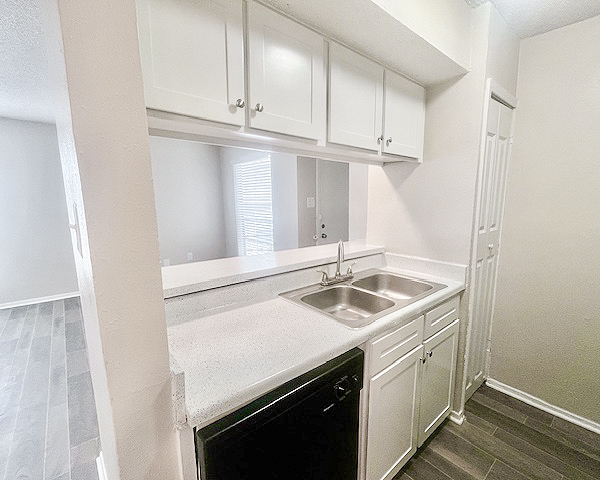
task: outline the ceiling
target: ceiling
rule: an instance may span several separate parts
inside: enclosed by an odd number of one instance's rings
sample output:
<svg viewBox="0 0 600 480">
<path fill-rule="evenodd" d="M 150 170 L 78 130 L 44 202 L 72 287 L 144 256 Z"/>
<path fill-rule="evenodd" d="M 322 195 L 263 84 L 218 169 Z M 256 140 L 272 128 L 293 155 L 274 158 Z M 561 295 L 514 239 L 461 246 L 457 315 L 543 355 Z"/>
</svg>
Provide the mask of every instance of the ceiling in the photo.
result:
<svg viewBox="0 0 600 480">
<path fill-rule="evenodd" d="M 43 22 L 40 13 L 40 0 L 1 0 L 0 8 L 0 117 L 6 117 L 45 122 L 53 122 L 52 94 L 45 54 Z M 592 17 L 600 14 L 600 0 L 492 0 L 507 22 L 521 38 L 535 35 Z M 464 0 L 469 4 L 475 7 L 489 0 Z"/>
<path fill-rule="evenodd" d="M 600 15 L 600 0 L 490 0 L 496 7 L 506 21 L 520 38 L 524 38 L 536 35 L 599 15 Z M 489 0 L 464 0 L 470 5 L 475 7 L 487 2 Z"/>
<path fill-rule="evenodd" d="M 50 85 L 44 45 L 43 23 L 41 18 L 39 0 L 1 0 L 0 8 L 0 116 L 28 120 L 47 122 L 54 122 Z"/>
</svg>

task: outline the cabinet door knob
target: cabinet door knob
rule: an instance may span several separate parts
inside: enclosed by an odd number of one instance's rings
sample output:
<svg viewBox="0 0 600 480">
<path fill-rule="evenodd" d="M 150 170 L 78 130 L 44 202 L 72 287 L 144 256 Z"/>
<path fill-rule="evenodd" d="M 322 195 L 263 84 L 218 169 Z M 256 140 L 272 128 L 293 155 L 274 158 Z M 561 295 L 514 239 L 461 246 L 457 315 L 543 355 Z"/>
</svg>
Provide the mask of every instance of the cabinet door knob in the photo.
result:
<svg viewBox="0 0 600 480">
<path fill-rule="evenodd" d="M 431 358 L 433 354 L 433 352 L 431 351 L 427 351 L 426 353 L 427 357 L 430 357 Z"/>
<path fill-rule="evenodd" d="M 384 138 L 384 136 L 382 135 L 378 137 L 377 140 L 377 144 L 380 145 Z"/>
<path fill-rule="evenodd" d="M 243 99 L 237 99 L 235 103 L 235 106 L 239 108 L 243 108 L 245 107 L 245 103 Z"/>
<path fill-rule="evenodd" d="M 421 362 L 421 363 L 425 364 L 426 362 L 427 357 L 421 357 L 419 358 Z"/>
<path fill-rule="evenodd" d="M 392 142 L 392 137 L 389 137 L 386 141 L 386 146 L 389 146 Z"/>
<path fill-rule="evenodd" d="M 262 112 L 264 108 L 264 107 L 261 103 L 257 103 L 255 109 L 258 112 Z"/>
</svg>

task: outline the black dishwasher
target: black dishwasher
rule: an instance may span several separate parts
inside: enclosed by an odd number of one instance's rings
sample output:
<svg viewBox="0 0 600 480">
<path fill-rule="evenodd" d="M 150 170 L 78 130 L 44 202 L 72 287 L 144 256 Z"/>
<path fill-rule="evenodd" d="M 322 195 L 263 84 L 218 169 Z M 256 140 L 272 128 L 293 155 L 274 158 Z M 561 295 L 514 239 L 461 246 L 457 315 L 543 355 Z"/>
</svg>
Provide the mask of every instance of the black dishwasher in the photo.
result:
<svg viewBox="0 0 600 480">
<path fill-rule="evenodd" d="M 362 350 L 355 348 L 330 361 L 280 386 L 249 404 L 208 426 L 196 431 L 196 451 L 200 480 L 357 480 L 359 405 L 359 393 L 362 388 L 363 356 Z"/>
</svg>

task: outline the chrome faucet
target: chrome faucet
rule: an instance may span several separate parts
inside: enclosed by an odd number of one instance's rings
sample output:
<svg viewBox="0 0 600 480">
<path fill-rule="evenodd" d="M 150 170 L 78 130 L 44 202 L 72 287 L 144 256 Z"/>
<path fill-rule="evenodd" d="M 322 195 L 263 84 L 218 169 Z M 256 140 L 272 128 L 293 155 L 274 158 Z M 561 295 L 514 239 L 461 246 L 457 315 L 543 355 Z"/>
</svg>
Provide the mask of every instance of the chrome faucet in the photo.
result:
<svg viewBox="0 0 600 480">
<path fill-rule="evenodd" d="M 344 274 L 341 273 L 341 267 L 344 260 L 344 247 L 343 242 L 341 239 L 338 243 L 338 251 L 336 265 L 336 271 L 334 276 L 330 278 L 326 271 L 322 270 L 318 270 L 318 272 L 322 273 L 321 285 L 327 286 L 343 282 L 352 279 L 354 276 L 352 270 L 352 266 L 356 264 L 354 261 L 348 268 L 346 273 Z"/>
<path fill-rule="evenodd" d="M 336 278 L 341 276 L 341 266 L 344 261 L 344 247 L 343 242 L 341 239 L 338 243 L 338 251 L 337 256 L 336 269 L 335 276 Z"/>
</svg>

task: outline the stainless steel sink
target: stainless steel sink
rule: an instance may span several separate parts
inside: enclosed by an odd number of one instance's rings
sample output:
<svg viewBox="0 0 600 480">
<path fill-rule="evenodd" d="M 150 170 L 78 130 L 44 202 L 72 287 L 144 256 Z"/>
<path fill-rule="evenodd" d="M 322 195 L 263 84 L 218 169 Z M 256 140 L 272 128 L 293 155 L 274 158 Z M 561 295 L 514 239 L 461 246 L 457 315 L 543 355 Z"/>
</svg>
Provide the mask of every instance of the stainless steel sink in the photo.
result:
<svg viewBox="0 0 600 480">
<path fill-rule="evenodd" d="M 421 295 L 435 288 L 435 284 L 420 281 L 397 275 L 386 273 L 379 273 L 365 277 L 360 280 L 354 281 L 352 285 L 365 289 L 386 297 L 401 300 L 411 299 Z"/>
<path fill-rule="evenodd" d="M 446 285 L 382 271 L 375 269 L 370 269 L 359 273 L 354 277 L 354 281 L 350 280 L 331 286 L 314 285 L 281 294 L 284 298 L 325 314 L 351 328 L 360 328 L 372 322 L 381 317 L 419 300 L 447 286 Z"/>
<path fill-rule="evenodd" d="M 314 293 L 306 294 L 300 297 L 301 301 L 318 309 L 332 316 L 343 323 L 353 328 L 356 328 L 370 322 L 370 317 L 378 313 L 395 306 L 395 302 L 389 299 L 363 291 L 348 285 L 340 285 L 321 290 Z"/>
</svg>

